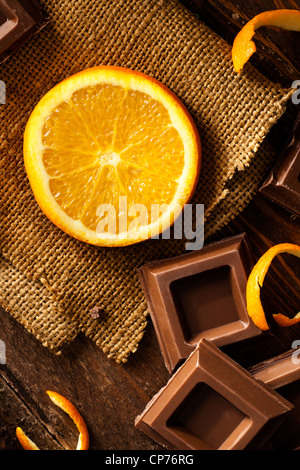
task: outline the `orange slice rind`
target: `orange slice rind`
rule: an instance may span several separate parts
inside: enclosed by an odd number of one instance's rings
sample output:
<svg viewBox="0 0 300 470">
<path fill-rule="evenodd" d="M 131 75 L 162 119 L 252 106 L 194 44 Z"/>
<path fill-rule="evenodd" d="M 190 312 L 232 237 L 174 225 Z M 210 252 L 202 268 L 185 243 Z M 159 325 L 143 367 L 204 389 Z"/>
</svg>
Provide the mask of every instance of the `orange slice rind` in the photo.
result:
<svg viewBox="0 0 300 470">
<path fill-rule="evenodd" d="M 87 69 L 69 77 L 54 87 L 37 103 L 27 123 L 24 136 L 24 163 L 35 199 L 46 216 L 60 229 L 77 239 L 98 246 L 118 246 L 131 245 L 158 235 L 171 226 L 189 202 L 197 185 L 201 163 L 201 140 L 193 119 L 184 105 L 164 84 L 145 74 L 122 67 L 112 66 L 100 66 Z"/>
<path fill-rule="evenodd" d="M 278 10 L 273 10 L 264 12 L 254 17 L 243 27 L 234 40 L 232 51 L 232 57 L 234 69 L 237 73 L 240 73 L 246 63 L 257 50 L 255 43 L 252 39 L 257 29 L 262 26 L 271 26 L 280 28 L 291 31 L 300 31 L 300 10 L 280 9 Z"/>
<path fill-rule="evenodd" d="M 300 246 L 294 244 L 284 243 L 272 246 L 258 261 L 254 267 L 248 279 L 246 291 L 247 310 L 249 315 L 253 321 L 260 329 L 264 331 L 269 329 L 269 327 L 261 301 L 260 293 L 265 277 L 272 262 L 275 257 L 280 254 L 285 253 L 291 254 L 300 258 Z M 279 326 L 288 327 L 300 322 L 300 312 L 292 319 L 282 314 L 274 314 L 273 317 Z"/>
<path fill-rule="evenodd" d="M 79 432 L 78 442 L 77 445 L 76 450 L 88 450 L 89 446 L 89 435 L 87 427 L 85 422 L 75 406 L 67 399 L 61 395 L 55 392 L 51 391 L 46 392 L 53 403 L 69 415 L 74 422 Z M 23 449 L 28 450 L 40 450 L 37 446 L 24 432 L 21 427 L 16 427 L 16 435 Z"/>
</svg>

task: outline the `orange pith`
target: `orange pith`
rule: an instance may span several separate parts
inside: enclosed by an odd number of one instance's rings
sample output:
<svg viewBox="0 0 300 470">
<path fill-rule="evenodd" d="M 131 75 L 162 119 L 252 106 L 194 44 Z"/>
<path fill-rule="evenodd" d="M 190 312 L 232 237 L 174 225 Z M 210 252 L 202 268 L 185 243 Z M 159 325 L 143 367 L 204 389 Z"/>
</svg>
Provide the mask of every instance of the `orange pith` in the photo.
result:
<svg viewBox="0 0 300 470">
<path fill-rule="evenodd" d="M 269 328 L 262 305 L 260 296 L 260 292 L 266 275 L 273 260 L 277 255 L 284 253 L 288 253 L 298 257 L 300 257 L 300 246 L 293 244 L 283 243 L 274 246 L 267 251 L 258 261 L 254 267 L 248 279 L 246 292 L 247 306 L 248 314 L 256 325 L 262 330 L 268 330 Z M 274 314 L 273 317 L 280 327 L 288 327 L 300 322 L 300 312 L 292 319 L 282 314 Z"/>
<path fill-rule="evenodd" d="M 74 422 L 79 432 L 79 436 L 76 450 L 88 450 L 89 446 L 89 435 L 87 427 L 85 422 L 75 406 L 67 399 L 61 395 L 56 392 L 50 391 L 46 391 L 47 394 L 54 404 L 67 413 Z M 24 432 L 21 427 L 17 427 L 16 432 L 17 437 L 24 450 L 40 450 L 37 446 Z"/>
<path fill-rule="evenodd" d="M 292 31 L 300 31 L 300 11 L 296 10 L 282 9 L 274 10 L 264 12 L 256 16 L 246 23 L 246 24 L 238 34 L 235 39 L 232 50 L 232 56 L 234 68 L 237 73 L 241 72 L 245 64 L 256 51 L 256 46 L 252 39 L 257 29 L 262 26 L 273 26 Z"/>
<path fill-rule="evenodd" d="M 45 214 L 60 228 L 74 237 L 96 245 L 123 245 L 137 242 L 159 233 L 172 223 L 193 194 L 200 172 L 201 147 L 200 138 L 194 122 L 181 102 L 161 83 L 143 74 L 119 67 L 102 66 L 86 70 L 70 77 L 49 91 L 37 105 L 28 122 L 24 138 L 24 156 L 27 173 L 36 199 Z M 123 202 L 128 209 L 125 229 L 120 222 Z M 139 205 L 149 214 L 147 218 L 137 220 Z M 109 224 L 110 208 L 115 209 L 116 219 Z M 100 221 L 107 221 L 106 229 L 99 233 Z M 153 206 L 161 206 L 161 212 L 152 211 Z"/>
</svg>

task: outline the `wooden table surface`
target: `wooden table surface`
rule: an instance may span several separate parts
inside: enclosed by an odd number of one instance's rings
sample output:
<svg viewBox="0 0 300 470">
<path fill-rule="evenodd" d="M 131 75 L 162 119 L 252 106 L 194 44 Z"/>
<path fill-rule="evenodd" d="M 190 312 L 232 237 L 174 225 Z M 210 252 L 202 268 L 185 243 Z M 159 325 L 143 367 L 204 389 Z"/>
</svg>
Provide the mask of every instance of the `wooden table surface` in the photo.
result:
<svg viewBox="0 0 300 470">
<path fill-rule="evenodd" d="M 78 408 L 84 417 L 90 432 L 90 450 L 161 450 L 160 446 L 134 428 L 134 420 L 154 394 L 165 384 L 169 377 L 160 353 L 155 333 L 150 320 L 138 349 L 123 366 L 110 361 L 90 340 L 81 335 L 66 348 L 63 355 L 55 356 L 46 349 L 8 314 L 0 310 L 0 339 L 6 343 L 6 364 L 0 366 L 0 450 L 16 450 L 21 448 L 15 436 L 15 428 L 20 425 L 41 449 L 75 449 L 77 441 L 77 430 L 68 416 L 52 404 L 45 392 L 49 389 L 57 391 L 71 400 Z M 300 244 L 300 225 L 298 219 L 258 194 L 241 215 L 221 232 L 220 237 L 245 231 L 248 235 L 255 261 L 273 244 L 288 242 Z M 239 0 L 182 0 L 183 3 L 230 43 L 246 20 L 263 11 L 276 8 L 300 8 L 300 0 L 263 0 L 259 1 Z M 252 60 L 257 67 L 271 78 L 290 87 L 293 80 L 300 79 L 299 33 L 280 32 L 270 29 L 262 28 L 256 37 L 258 52 Z M 261 294 L 267 314 L 281 312 L 293 317 L 299 310 L 300 276 L 299 259 L 286 254 L 274 261 Z M 243 366 L 248 367 L 290 348 L 293 340 L 300 340 L 300 325 L 292 328 L 270 331 L 256 339 L 222 349 Z M 285 115 L 271 132 L 269 138 L 281 149 L 286 142 L 291 124 L 297 112 L 296 105 L 290 105 Z"/>
</svg>

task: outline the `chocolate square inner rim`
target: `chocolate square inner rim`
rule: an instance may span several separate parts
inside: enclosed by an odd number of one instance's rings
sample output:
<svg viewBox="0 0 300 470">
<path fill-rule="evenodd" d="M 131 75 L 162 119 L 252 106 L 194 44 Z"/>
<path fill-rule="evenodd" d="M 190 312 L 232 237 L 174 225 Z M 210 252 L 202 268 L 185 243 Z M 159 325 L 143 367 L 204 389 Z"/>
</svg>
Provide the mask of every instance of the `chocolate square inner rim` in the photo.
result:
<svg viewBox="0 0 300 470">
<path fill-rule="evenodd" d="M 195 386 L 169 418 L 166 423 L 166 426 L 181 439 L 188 442 L 196 448 L 200 446 L 210 449 L 217 449 L 221 447 L 232 433 L 238 429 L 245 430 L 249 427 L 250 418 L 219 393 L 203 382 L 195 385 Z"/>
<path fill-rule="evenodd" d="M 139 276 L 166 366 L 170 372 L 181 363 L 195 348 L 201 338 L 205 337 L 213 341 L 218 346 L 223 346 L 261 334 L 261 330 L 257 328 L 248 316 L 246 304 L 246 283 L 252 267 L 252 263 L 245 232 L 210 244 L 199 250 L 161 261 L 154 261 L 139 268 Z"/>
<path fill-rule="evenodd" d="M 140 277 L 150 310 L 153 322 L 159 336 L 168 336 L 168 344 L 171 340 L 170 329 L 173 333 L 175 339 L 195 346 L 204 333 L 210 339 L 209 331 L 214 335 L 233 334 L 246 329 L 250 323 L 250 319 L 247 313 L 245 301 L 245 293 L 247 277 L 250 272 L 251 266 L 250 256 L 245 256 L 245 244 L 244 237 L 240 235 L 209 245 L 200 251 L 161 262 L 155 262 L 145 266 L 139 271 Z M 217 344 L 222 346 L 222 341 Z"/>
<path fill-rule="evenodd" d="M 241 303 L 241 297 L 235 273 L 235 266 L 225 264 L 190 276 L 175 280 L 170 283 L 170 289 L 175 311 L 182 329 L 184 340 L 188 343 L 194 344 L 197 343 L 202 332 L 243 320 L 247 321 L 244 307 Z M 222 315 L 216 315 L 216 312 L 222 312 Z"/>
<path fill-rule="evenodd" d="M 189 449 L 244 449 L 264 442 L 293 408 L 291 404 L 267 387 L 260 381 L 255 380 L 250 374 L 220 351 L 214 344 L 204 338 L 180 369 L 172 376 L 166 386 L 149 402 L 144 411 L 135 421 L 135 426 L 154 439 L 170 448 Z"/>
</svg>

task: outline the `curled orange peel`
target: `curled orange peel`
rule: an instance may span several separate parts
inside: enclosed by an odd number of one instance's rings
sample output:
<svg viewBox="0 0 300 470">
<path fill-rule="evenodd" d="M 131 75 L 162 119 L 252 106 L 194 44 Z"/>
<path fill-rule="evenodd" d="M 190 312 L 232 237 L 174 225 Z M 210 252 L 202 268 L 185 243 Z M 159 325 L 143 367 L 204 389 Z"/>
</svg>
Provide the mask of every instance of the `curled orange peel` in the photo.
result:
<svg viewBox="0 0 300 470">
<path fill-rule="evenodd" d="M 25 450 L 40 450 L 36 445 L 24 432 L 21 427 L 17 427 L 16 430 L 16 435 L 20 443 Z"/>
<path fill-rule="evenodd" d="M 243 27 L 234 40 L 232 51 L 232 57 L 234 69 L 237 73 L 240 73 L 246 63 L 256 51 L 256 45 L 252 39 L 257 29 L 262 26 L 271 26 L 280 28 L 291 31 L 300 31 L 300 11 L 288 9 L 279 9 L 264 12 L 254 17 Z"/>
<path fill-rule="evenodd" d="M 76 450 L 88 450 L 89 446 L 89 436 L 86 424 L 82 417 L 75 406 L 71 402 L 61 395 L 55 392 L 51 391 L 46 392 L 53 403 L 67 413 L 74 422 L 79 432 L 79 436 L 77 445 Z M 28 450 L 40 450 L 36 445 L 24 432 L 21 427 L 16 427 L 16 435 L 23 449 Z"/>
<path fill-rule="evenodd" d="M 274 258 L 278 255 L 284 253 L 288 253 L 300 257 L 300 246 L 294 244 L 285 243 L 272 246 L 258 261 L 254 267 L 248 279 L 246 290 L 247 311 L 254 323 L 262 330 L 268 330 L 269 328 L 261 302 L 260 293 L 265 277 Z M 300 322 L 300 312 L 292 319 L 280 313 L 272 315 L 279 326 L 288 327 Z"/>
</svg>

